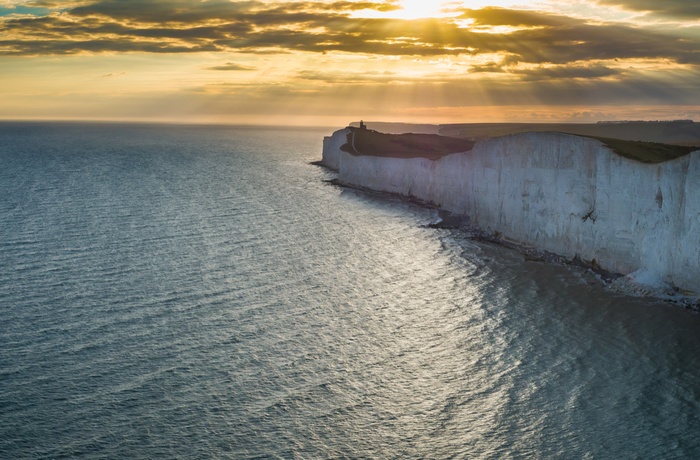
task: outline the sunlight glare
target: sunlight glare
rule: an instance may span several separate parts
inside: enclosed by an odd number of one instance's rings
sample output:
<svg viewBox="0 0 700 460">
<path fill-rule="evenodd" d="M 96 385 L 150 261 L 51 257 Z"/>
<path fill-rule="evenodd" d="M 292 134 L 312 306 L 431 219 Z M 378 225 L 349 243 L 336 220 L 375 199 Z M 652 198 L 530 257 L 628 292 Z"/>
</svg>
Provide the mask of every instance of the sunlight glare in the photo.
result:
<svg viewBox="0 0 700 460">
<path fill-rule="evenodd" d="M 519 2 L 522 3 L 522 0 L 472 0 L 468 2 L 451 0 L 447 1 L 411 0 L 399 0 L 398 5 L 401 9 L 383 13 L 372 12 L 366 11 L 360 14 L 364 15 L 368 13 L 370 17 L 385 17 L 410 20 L 415 19 L 453 17 L 459 15 L 459 8 L 473 8 L 477 9 L 489 6 L 502 7 L 510 6 Z"/>
<path fill-rule="evenodd" d="M 441 11 L 444 2 L 434 2 L 422 0 L 403 0 L 399 3 L 402 9 L 394 12 L 394 16 L 406 19 L 418 19 L 432 17 L 437 17 L 441 16 L 440 10 Z"/>
</svg>

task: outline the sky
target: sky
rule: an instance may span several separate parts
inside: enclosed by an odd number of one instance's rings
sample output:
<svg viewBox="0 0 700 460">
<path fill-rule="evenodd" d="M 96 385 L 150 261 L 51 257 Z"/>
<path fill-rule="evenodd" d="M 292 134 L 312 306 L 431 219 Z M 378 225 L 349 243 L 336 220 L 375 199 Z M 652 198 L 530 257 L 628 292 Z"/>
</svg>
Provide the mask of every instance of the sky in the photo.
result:
<svg viewBox="0 0 700 460">
<path fill-rule="evenodd" d="M 635 120 L 700 119 L 700 1 L 679 0 L 436 1 L 426 0 L 235 1 L 223 0 L 0 0 L 0 119 L 53 119 L 336 126 L 359 120 L 429 123 L 506 122 L 592 122 L 604 120 Z"/>
</svg>

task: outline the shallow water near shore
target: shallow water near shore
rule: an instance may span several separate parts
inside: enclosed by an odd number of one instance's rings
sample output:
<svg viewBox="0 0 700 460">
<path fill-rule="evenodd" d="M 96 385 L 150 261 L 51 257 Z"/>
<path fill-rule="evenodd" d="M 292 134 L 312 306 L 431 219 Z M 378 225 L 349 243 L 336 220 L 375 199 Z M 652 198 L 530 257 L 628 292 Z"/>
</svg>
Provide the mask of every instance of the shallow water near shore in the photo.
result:
<svg viewBox="0 0 700 460">
<path fill-rule="evenodd" d="M 581 269 L 528 261 L 515 251 L 471 240 L 457 230 L 427 228 L 436 212 L 392 197 L 328 185 L 333 173 L 309 163 L 321 156 L 321 139 L 332 130 L 90 124 L 0 123 L 0 451 L 5 458 L 626 458 L 692 458 L 700 456 L 700 316 L 676 306 L 608 291 Z"/>
</svg>

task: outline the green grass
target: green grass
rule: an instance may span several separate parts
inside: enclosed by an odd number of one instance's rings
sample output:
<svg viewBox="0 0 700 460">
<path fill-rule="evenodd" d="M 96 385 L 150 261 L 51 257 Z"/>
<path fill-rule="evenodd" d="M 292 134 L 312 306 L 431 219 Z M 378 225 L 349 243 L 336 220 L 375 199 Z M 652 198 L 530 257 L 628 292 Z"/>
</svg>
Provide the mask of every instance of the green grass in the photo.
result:
<svg viewBox="0 0 700 460">
<path fill-rule="evenodd" d="M 348 142 L 341 149 L 352 154 L 388 157 L 407 158 L 417 158 L 438 159 L 449 154 L 471 150 L 475 144 L 472 140 L 442 136 L 435 134 L 416 134 L 412 133 L 402 134 L 386 134 L 371 130 L 351 128 L 352 132 L 348 136 Z M 354 137 L 354 151 L 353 147 L 353 135 Z"/>
<path fill-rule="evenodd" d="M 700 147 L 684 146 L 667 144 L 652 142 L 632 141 L 609 138 L 589 136 L 602 142 L 613 150 L 617 154 L 626 158 L 645 163 L 659 163 L 679 158 L 696 150 L 700 150 Z"/>
<path fill-rule="evenodd" d="M 583 124 L 567 123 L 494 123 L 441 125 L 440 134 L 458 137 L 470 138 L 475 140 L 527 132 L 559 132 L 597 139 L 612 149 L 615 153 L 626 158 L 645 163 L 658 163 L 675 159 L 700 149 L 700 124 L 685 121 L 651 122 L 632 122 Z"/>
<path fill-rule="evenodd" d="M 399 134 L 387 134 L 367 129 L 350 128 L 351 132 L 348 136 L 348 141 L 341 149 L 355 155 L 362 155 L 403 158 L 425 158 L 435 160 L 453 153 L 469 151 L 473 148 L 475 141 L 470 139 L 433 134 L 417 134 L 413 133 Z M 666 144 L 664 143 L 627 140 L 583 134 L 573 134 L 598 140 L 608 146 L 617 154 L 626 158 L 645 163 L 660 163 L 678 158 L 700 149 L 696 146 Z M 514 128 L 521 129 L 516 125 L 480 125 L 478 134 L 496 136 Z M 352 148 L 354 135 L 354 149 Z M 471 134 L 475 134 L 475 128 Z"/>
</svg>

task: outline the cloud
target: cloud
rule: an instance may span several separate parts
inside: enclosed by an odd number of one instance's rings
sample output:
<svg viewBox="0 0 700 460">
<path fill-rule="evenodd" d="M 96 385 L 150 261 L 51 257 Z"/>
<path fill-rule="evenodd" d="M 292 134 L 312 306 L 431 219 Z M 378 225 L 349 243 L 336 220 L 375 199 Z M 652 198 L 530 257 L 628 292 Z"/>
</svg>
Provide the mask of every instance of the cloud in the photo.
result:
<svg viewBox="0 0 700 460">
<path fill-rule="evenodd" d="M 145 52 L 150 53 L 238 52 L 253 53 L 307 52 L 316 53 L 336 52 L 393 56 L 471 56 L 498 54 L 510 63 L 551 64 L 561 65 L 587 61 L 619 59 L 665 60 L 681 64 L 700 65 L 700 56 L 696 45 L 700 30 L 686 28 L 678 32 L 613 22 L 592 22 L 583 18 L 539 11 L 498 8 L 462 9 L 456 18 L 404 20 L 397 19 L 355 17 L 350 12 L 369 9 L 386 11 L 399 8 L 396 2 L 343 1 L 329 2 L 277 2 L 210 0 L 202 3 L 185 0 L 103 0 L 80 3 L 57 14 L 42 17 L 0 18 L 0 55 L 32 55 Z M 691 12 L 698 8 L 675 2 L 658 2 L 657 10 Z M 472 66 L 471 72 L 495 72 L 497 67 Z M 624 5 L 639 7 L 652 2 L 627 0 Z M 623 0 L 599 0 L 603 2 L 619 4 Z M 592 77 L 598 76 L 589 68 Z"/>
<path fill-rule="evenodd" d="M 474 65 L 469 68 L 469 73 L 505 73 L 504 66 L 498 63 L 494 62 L 490 62 L 485 64 Z"/>
<path fill-rule="evenodd" d="M 490 26 L 513 26 L 536 27 L 557 27 L 574 25 L 581 22 L 582 20 L 556 14 L 530 10 L 523 10 L 509 9 L 497 7 L 487 7 L 480 9 L 463 9 L 460 18 L 473 20 L 475 25 Z"/>
<path fill-rule="evenodd" d="M 316 70 L 304 70 L 298 72 L 296 76 L 299 79 L 309 81 L 326 83 L 335 85 L 338 84 L 347 84 L 354 85 L 359 84 L 363 85 L 373 83 L 390 83 L 400 81 L 410 81 L 410 78 L 402 77 L 394 72 L 388 71 L 367 71 L 363 72 L 337 71 L 332 72 Z"/>
<path fill-rule="evenodd" d="M 618 76 L 624 73 L 622 70 L 610 68 L 601 64 L 586 65 L 570 65 L 532 68 L 528 69 L 519 70 L 515 72 L 526 80 L 534 81 L 564 79 L 568 80 L 573 79 L 584 79 L 591 80 L 614 76 Z"/>
<path fill-rule="evenodd" d="M 700 3 L 695 0 L 666 0 L 662 1 L 654 0 L 597 0 L 597 3 L 604 5 L 617 6 L 631 11 L 644 12 L 660 16 L 675 17 L 688 19 L 697 21 L 700 17 Z"/>
<path fill-rule="evenodd" d="M 194 2 L 186 0 L 103 0 L 82 5 L 69 10 L 70 15 L 76 17 L 99 17 L 119 21 L 127 20 L 135 23 L 150 24 L 166 24 L 171 23 L 194 24 L 219 18 L 220 22 L 234 20 L 239 15 L 244 15 L 248 12 L 262 8 L 265 4 L 255 1 L 232 2 L 225 0 L 213 0 L 205 2 Z"/>
<path fill-rule="evenodd" d="M 390 11 L 401 8 L 393 3 L 363 1 L 359 2 L 347 1 L 338 1 L 330 3 L 318 2 L 282 2 L 270 3 L 255 1 L 210 0 L 205 2 L 194 2 L 186 0 L 103 0 L 70 9 L 70 15 L 83 17 L 98 16 L 114 19 L 156 24 L 169 23 L 178 23 L 189 24 L 204 21 L 226 22 L 255 19 L 257 24 L 291 23 L 314 19 L 318 13 L 331 12 L 338 13 L 362 10 Z"/>
<path fill-rule="evenodd" d="M 207 67 L 206 70 L 225 71 L 248 71 L 255 70 L 255 67 L 246 66 L 230 62 L 224 63 L 226 64 L 215 66 Z"/>
<path fill-rule="evenodd" d="M 234 96 L 242 100 L 257 101 L 273 96 L 280 102 L 311 95 L 311 99 L 342 106 L 350 102 L 368 107 L 380 107 L 385 100 L 391 107 L 461 107 L 495 105 L 585 105 L 589 106 L 604 105 L 659 104 L 700 105 L 700 70 L 682 72 L 672 71 L 663 73 L 640 70 L 611 68 L 601 65 L 576 64 L 569 66 L 546 66 L 522 69 L 496 67 L 501 71 L 472 78 L 468 75 L 456 75 L 407 76 L 400 72 L 394 73 L 323 69 L 298 71 L 289 81 L 252 81 L 223 83 L 204 86 L 195 90 L 202 93 Z"/>
</svg>

